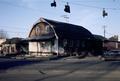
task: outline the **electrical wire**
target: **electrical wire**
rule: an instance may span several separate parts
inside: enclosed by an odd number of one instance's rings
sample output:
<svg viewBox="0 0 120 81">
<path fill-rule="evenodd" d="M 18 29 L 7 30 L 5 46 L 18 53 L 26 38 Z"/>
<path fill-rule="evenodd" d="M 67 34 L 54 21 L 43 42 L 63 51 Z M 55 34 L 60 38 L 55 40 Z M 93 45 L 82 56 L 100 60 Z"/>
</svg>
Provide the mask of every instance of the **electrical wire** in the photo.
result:
<svg viewBox="0 0 120 81">
<path fill-rule="evenodd" d="M 15 7 L 24 9 L 33 11 L 38 12 L 45 14 L 50 15 L 50 12 L 52 15 L 52 12 L 51 12 L 47 10 L 43 9 L 39 10 L 41 9 L 32 8 L 25 6 L 17 4 L 15 4 L 5 1 L 0 1 L 0 3 L 9 5 Z M 56 13 L 55 11 L 54 13 Z"/>
<path fill-rule="evenodd" d="M 116 8 L 106 7 L 102 7 L 89 5 L 79 3 L 74 1 L 75 2 L 68 2 L 73 5 L 86 7 L 99 9 L 103 9 L 103 8 L 111 10 L 120 10 L 120 8 Z M 61 2 L 65 3 L 67 2 L 62 0 Z"/>
<path fill-rule="evenodd" d="M 83 4 L 79 3 L 76 1 L 72 2 L 69 2 L 70 4 L 78 6 L 86 7 L 90 8 L 103 9 L 103 8 L 111 10 L 120 10 L 120 8 L 116 8 L 104 7 L 95 6 Z M 49 13 L 44 13 L 47 11 L 42 12 L 40 9 L 40 11 L 37 9 L 35 9 L 23 6 L 15 4 L 14 4 L 7 2 L 4 1 L 3 3 L 9 5 L 16 7 L 18 7 L 31 10 L 34 11 L 32 10 L 42 13 L 47 14 Z M 7 32 L 12 33 L 21 33 L 22 34 L 27 32 L 20 32 L 12 31 L 8 30 Z M 23 28 L 15 27 L 10 27 L 11 28 L 14 28 L 14 30 L 22 29 Z M 62 3 L 66 3 L 66 1 L 61 0 Z M 0 26 L 3 27 L 9 28 L 9 27 L 9 26 Z M 93 2 L 95 1 L 90 1 Z M 88 2 L 90 2 L 89 0 Z"/>
<path fill-rule="evenodd" d="M 20 32 L 20 30 L 23 31 L 23 30 L 24 29 L 24 31 L 25 31 L 29 30 L 24 28 L 19 28 L 14 26 L 0 26 L 0 30 L 5 30 L 6 32 L 13 33 L 21 33 L 22 34 L 27 32 L 24 32 Z M 8 30 L 8 28 L 9 28 L 9 29 Z M 13 29 L 14 29 L 14 30 L 13 31 Z"/>
<path fill-rule="evenodd" d="M 17 31 L 19 32 L 15 31 L 5 30 L 5 32 L 12 33 L 21 33 L 22 34 L 27 32 L 23 32 Z"/>
<path fill-rule="evenodd" d="M 100 2 L 104 3 L 109 1 L 118 2 L 120 0 L 74 0 L 74 2 L 86 2 L 89 3 L 87 2 L 95 3 L 93 2 L 97 3 Z"/>
<path fill-rule="evenodd" d="M 15 26 L 3 26 L 3 25 L 0 25 L 0 28 L 4 28 L 4 29 L 7 29 L 10 28 L 10 29 L 13 29 L 14 28 L 14 29 L 23 29 L 22 25 L 21 27 L 15 27 Z M 26 28 L 26 31 L 28 28 Z M 25 29 L 25 26 L 24 29 Z M 22 27 L 22 28 L 21 28 Z"/>
</svg>

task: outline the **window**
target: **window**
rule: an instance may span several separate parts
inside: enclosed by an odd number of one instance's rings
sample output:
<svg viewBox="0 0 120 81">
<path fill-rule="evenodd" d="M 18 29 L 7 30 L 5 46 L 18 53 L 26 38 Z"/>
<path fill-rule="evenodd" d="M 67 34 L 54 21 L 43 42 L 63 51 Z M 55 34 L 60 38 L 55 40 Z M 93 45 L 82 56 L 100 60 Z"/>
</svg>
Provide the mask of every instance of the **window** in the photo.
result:
<svg viewBox="0 0 120 81">
<path fill-rule="evenodd" d="M 46 34 L 51 32 L 51 29 L 49 25 L 45 25 L 47 26 L 41 24 L 37 24 L 39 25 L 36 25 L 35 31 L 37 36 L 42 34 Z"/>
<path fill-rule="evenodd" d="M 36 36 L 40 35 L 41 31 L 39 26 L 36 26 L 35 30 Z"/>
<path fill-rule="evenodd" d="M 80 41 L 78 39 L 76 42 L 76 47 L 79 47 Z"/>
<path fill-rule="evenodd" d="M 48 25 L 46 25 L 45 29 L 45 33 L 52 33 L 52 28 Z"/>
<path fill-rule="evenodd" d="M 64 48 L 67 44 L 67 39 L 64 39 L 63 42 L 63 43 Z"/>
<path fill-rule="evenodd" d="M 85 45 L 85 41 L 82 41 L 81 47 L 82 46 L 84 49 Z"/>
<path fill-rule="evenodd" d="M 41 42 L 41 47 L 44 48 L 45 48 L 46 44 L 45 42 Z"/>
<path fill-rule="evenodd" d="M 70 40 L 70 47 L 73 47 L 73 40 Z"/>
<path fill-rule="evenodd" d="M 11 47 L 11 52 L 15 52 L 14 49 L 14 47 Z"/>
<path fill-rule="evenodd" d="M 45 31 L 46 30 L 45 32 L 47 33 L 51 32 L 50 31 L 49 25 L 46 25 Z"/>
</svg>

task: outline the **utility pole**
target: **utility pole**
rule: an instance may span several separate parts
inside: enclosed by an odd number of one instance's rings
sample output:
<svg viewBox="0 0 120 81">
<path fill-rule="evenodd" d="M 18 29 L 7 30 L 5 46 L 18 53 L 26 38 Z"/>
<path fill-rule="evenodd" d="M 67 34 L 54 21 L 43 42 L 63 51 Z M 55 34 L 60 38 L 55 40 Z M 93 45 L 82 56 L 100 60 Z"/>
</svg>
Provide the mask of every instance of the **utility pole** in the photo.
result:
<svg viewBox="0 0 120 81">
<path fill-rule="evenodd" d="M 106 37 L 106 26 L 104 24 L 103 28 L 104 32 L 102 33 L 104 33 L 104 37 Z"/>
<path fill-rule="evenodd" d="M 120 41 L 120 35 L 118 35 L 118 41 Z"/>
</svg>

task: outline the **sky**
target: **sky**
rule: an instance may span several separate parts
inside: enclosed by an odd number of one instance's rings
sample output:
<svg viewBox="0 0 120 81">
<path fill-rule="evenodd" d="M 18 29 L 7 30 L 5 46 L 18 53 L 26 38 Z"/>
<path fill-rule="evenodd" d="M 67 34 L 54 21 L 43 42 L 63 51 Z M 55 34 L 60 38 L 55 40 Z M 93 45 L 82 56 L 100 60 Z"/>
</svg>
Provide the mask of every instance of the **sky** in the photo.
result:
<svg viewBox="0 0 120 81">
<path fill-rule="evenodd" d="M 54 8 L 49 5 L 54 1 L 52 0 L 0 0 L 0 30 L 4 30 L 8 34 L 9 38 L 16 37 L 27 38 L 32 27 L 35 22 L 41 17 L 54 20 L 59 21 L 70 23 L 82 26 L 92 32 L 93 34 L 104 35 L 104 30 L 103 26 L 105 26 L 105 30 L 106 30 L 105 36 L 108 38 L 114 35 L 120 35 L 120 0 L 56 0 L 57 5 L 58 6 Z M 64 12 L 64 8 L 67 2 L 69 2 L 71 13 L 68 13 Z M 108 16 L 105 16 L 105 18 L 102 17 L 102 13 L 104 7 L 105 9 L 105 10 L 108 14 Z M 63 17 L 67 15 L 70 18 L 68 19 L 67 20 Z"/>
</svg>

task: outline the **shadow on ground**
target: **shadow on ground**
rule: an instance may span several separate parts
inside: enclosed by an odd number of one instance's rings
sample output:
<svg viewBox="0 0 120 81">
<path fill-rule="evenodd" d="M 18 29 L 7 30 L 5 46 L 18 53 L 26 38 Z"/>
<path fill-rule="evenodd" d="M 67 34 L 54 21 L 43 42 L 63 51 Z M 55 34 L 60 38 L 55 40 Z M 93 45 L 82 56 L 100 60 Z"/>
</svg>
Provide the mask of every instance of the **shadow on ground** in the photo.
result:
<svg viewBox="0 0 120 81">
<path fill-rule="evenodd" d="M 33 64 L 40 63 L 46 61 L 53 60 L 57 60 L 65 57 L 56 57 L 54 58 L 49 58 L 49 60 L 47 59 L 42 60 L 44 59 L 41 60 L 40 58 L 38 59 L 39 58 L 36 59 L 32 58 L 34 59 L 16 59 L 4 58 L 0 58 L 1 59 L 7 59 L 9 60 L 1 61 L 0 64 L 0 70 L 6 70 L 13 67 L 22 66 Z"/>
</svg>

